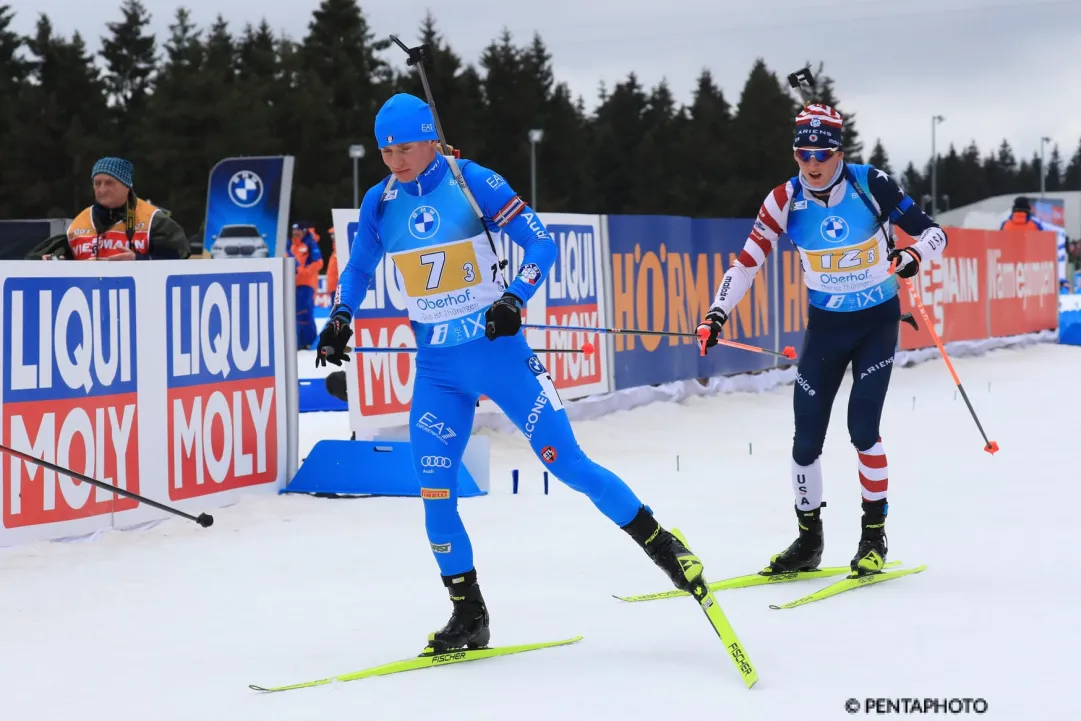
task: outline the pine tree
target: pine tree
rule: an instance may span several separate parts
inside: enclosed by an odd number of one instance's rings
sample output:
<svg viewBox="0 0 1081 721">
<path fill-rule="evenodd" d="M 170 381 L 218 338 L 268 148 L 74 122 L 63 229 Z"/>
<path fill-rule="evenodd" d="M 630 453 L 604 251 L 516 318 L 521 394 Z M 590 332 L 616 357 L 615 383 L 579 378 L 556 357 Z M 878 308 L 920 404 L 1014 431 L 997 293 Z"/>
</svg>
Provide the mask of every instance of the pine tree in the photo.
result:
<svg viewBox="0 0 1081 721">
<path fill-rule="evenodd" d="M 592 164 L 597 195 L 598 213 L 622 213 L 637 212 L 633 200 L 637 182 L 634 174 L 641 170 L 641 163 L 632 153 L 642 145 L 645 134 L 644 116 L 648 106 L 648 99 L 636 75 L 632 72 L 625 80 L 617 84 L 595 111 L 592 132 Z"/>
<path fill-rule="evenodd" d="M 207 175 L 213 164 L 225 156 L 214 157 L 205 149 L 225 128 L 217 127 L 218 109 L 226 90 L 221 79 L 206 74 L 206 47 L 187 10 L 180 7 L 169 27 L 170 35 L 164 46 L 165 57 L 143 117 L 141 137 L 142 145 L 140 168 L 144 166 L 148 182 L 145 190 L 140 183 L 140 192 L 169 209 L 173 217 L 191 235 L 201 232 L 205 210 Z"/>
<path fill-rule="evenodd" d="M 16 152 L 12 130 L 17 124 L 16 112 L 30 72 L 30 64 L 20 56 L 25 40 L 9 29 L 14 16 L 9 5 L 0 5 L 0 157 L 5 158 L 5 164 L 9 164 Z M 15 214 L 14 201 L 17 190 L 13 188 L 9 189 L 4 179 L 5 174 L 0 171 L 0 216 L 11 217 Z"/>
<path fill-rule="evenodd" d="M 924 206 L 923 196 L 929 192 L 929 181 L 918 171 L 913 163 L 909 162 L 901 177 L 900 182 L 901 186 L 908 195 L 918 204 L 922 207 Z"/>
<path fill-rule="evenodd" d="M 434 16 L 429 12 L 420 26 L 419 43 L 428 45 L 432 60 L 431 67 L 425 68 L 447 142 L 462 152 L 463 157 L 478 159 L 484 155 L 484 137 L 478 126 L 484 105 L 484 101 L 480 78 L 473 66 L 464 66 L 462 60 L 448 45 L 438 30 Z M 414 65 L 408 72 L 397 77 L 395 83 L 396 92 L 405 92 L 424 99 L 425 94 L 418 70 Z"/>
<path fill-rule="evenodd" d="M 569 88 L 564 84 L 559 84 L 554 89 L 551 97 L 545 108 L 543 124 L 544 138 L 538 149 L 539 204 L 544 212 L 567 212 L 598 213 L 594 197 L 593 178 L 588 160 L 589 152 L 586 117 L 582 108 L 572 100 Z"/>
<path fill-rule="evenodd" d="M 991 168 L 992 189 L 994 194 L 1017 193 L 1017 179 L 1018 165 L 1011 146 L 1004 138 L 994 158 L 994 162 Z"/>
<path fill-rule="evenodd" d="M 547 99 L 535 95 L 540 84 L 536 76 L 537 59 L 527 60 L 527 53 L 514 45 L 511 33 L 504 29 L 498 39 L 489 44 L 481 56 L 480 64 L 484 71 L 483 84 L 485 99 L 485 111 L 480 127 L 486 141 L 481 163 L 497 170 L 524 197 L 530 197 L 530 150 L 529 131 L 542 125 L 542 108 Z"/>
<path fill-rule="evenodd" d="M 1033 193 L 1038 191 L 1040 183 L 1040 159 L 1038 154 L 1034 153 L 1031 160 L 1022 160 L 1018 167 L 1018 171 L 1014 179 L 1013 192 L 1020 193 Z"/>
<path fill-rule="evenodd" d="M 1076 191 L 1081 190 L 1081 141 L 1078 146 L 1064 174 L 1063 181 L 1063 190 L 1068 191 Z"/>
<path fill-rule="evenodd" d="M 145 109 L 147 97 L 152 87 L 154 74 L 157 66 L 157 55 L 155 37 L 148 32 L 151 17 L 146 8 L 139 0 L 124 0 L 121 7 L 122 21 L 106 23 L 111 35 L 102 38 L 101 56 L 105 62 L 107 70 L 104 79 L 109 95 L 117 128 L 124 154 L 135 145 L 135 140 L 127 130 L 133 126 L 133 122 Z"/>
<path fill-rule="evenodd" d="M 956 189 L 958 194 L 955 206 L 960 206 L 975 202 L 991 196 L 990 187 L 981 162 L 980 150 L 973 139 L 961 155 L 961 174 L 960 187 Z"/>
<path fill-rule="evenodd" d="M 377 41 L 365 15 L 355 0 L 322 0 L 313 17 L 299 51 L 300 68 L 292 68 L 294 91 L 284 121 L 292 142 L 286 145 L 296 157 L 293 204 L 294 217 L 311 221 L 322 229 L 329 225 L 328 208 L 343 207 L 352 203 L 352 161 L 347 154 L 350 144 L 373 146 L 375 113 L 393 91 L 393 74 L 389 65 L 375 53 L 389 46 L 388 40 Z M 386 175 L 386 170 L 374 152 L 360 164 L 362 190 Z"/>
<path fill-rule="evenodd" d="M 12 196 L 3 200 L 22 215 L 33 217 L 72 217 L 92 201 L 91 168 L 96 159 L 116 152 L 118 139 L 108 134 L 105 87 L 80 35 L 76 32 L 70 41 L 54 35 L 51 22 L 43 14 L 38 20 L 35 32 L 26 42 L 30 55 L 30 77 L 12 108 L 9 155 L 0 166 L 4 185 Z"/>
<path fill-rule="evenodd" d="M 892 176 L 893 172 L 890 165 L 888 156 L 880 138 L 877 138 L 868 163 L 873 166 Z"/>
<path fill-rule="evenodd" d="M 730 151 L 729 144 L 732 119 L 731 108 L 709 70 L 703 70 L 698 78 L 692 102 L 689 108 L 686 131 L 682 133 L 682 141 L 674 154 L 680 169 L 675 171 L 682 181 L 685 207 L 683 211 L 692 216 L 716 217 L 721 211 L 718 195 L 719 190 L 730 177 Z"/>
<path fill-rule="evenodd" d="M 739 151 L 731 153 L 733 160 L 732 174 L 723 191 L 725 207 L 721 217 L 755 217 L 763 200 L 770 190 L 795 175 L 798 170 L 792 155 L 792 141 L 794 134 L 794 120 L 799 108 L 786 88 L 782 87 L 776 75 L 768 69 L 762 59 L 757 59 L 743 89 L 736 114 L 731 125 L 732 147 Z"/>
<path fill-rule="evenodd" d="M 1045 171 L 1045 182 L 1046 190 L 1050 192 L 1056 192 L 1062 189 L 1062 160 L 1057 143 L 1053 148 L 1047 163 Z"/>
</svg>

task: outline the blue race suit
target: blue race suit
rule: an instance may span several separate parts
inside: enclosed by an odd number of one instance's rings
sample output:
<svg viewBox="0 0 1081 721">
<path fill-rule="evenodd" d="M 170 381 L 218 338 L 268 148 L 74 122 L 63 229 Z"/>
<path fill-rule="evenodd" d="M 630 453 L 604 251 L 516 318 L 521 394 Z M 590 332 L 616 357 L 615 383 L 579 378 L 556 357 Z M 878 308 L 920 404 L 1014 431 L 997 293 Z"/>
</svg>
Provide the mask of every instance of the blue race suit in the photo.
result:
<svg viewBox="0 0 1081 721">
<path fill-rule="evenodd" d="M 348 262 L 342 273 L 334 313 L 345 309 L 351 316 L 363 300 L 380 258 L 390 254 L 401 276 L 418 349 L 410 422 L 410 438 L 415 469 L 420 482 L 428 538 L 442 576 L 464 573 L 474 569 L 472 547 L 457 508 L 457 482 L 462 455 L 471 433 L 477 401 L 483 394 L 497 404 L 529 440 L 533 451 L 556 478 L 588 496 L 607 517 L 620 526 L 628 524 L 643 505 L 623 481 L 588 458 L 578 445 L 552 379 L 521 333 L 489 341 L 485 336 L 485 310 L 506 291 L 525 302 L 539 289 L 555 259 L 557 247 L 536 215 L 499 175 L 469 160 L 458 160 L 462 174 L 484 215 L 483 225 L 454 179 L 446 158 L 439 154 L 415 182 L 397 184 L 391 176 L 366 192 Z M 521 269 L 508 287 L 504 285 L 499 261 L 484 227 L 498 238 L 501 230 L 525 249 Z"/>
</svg>

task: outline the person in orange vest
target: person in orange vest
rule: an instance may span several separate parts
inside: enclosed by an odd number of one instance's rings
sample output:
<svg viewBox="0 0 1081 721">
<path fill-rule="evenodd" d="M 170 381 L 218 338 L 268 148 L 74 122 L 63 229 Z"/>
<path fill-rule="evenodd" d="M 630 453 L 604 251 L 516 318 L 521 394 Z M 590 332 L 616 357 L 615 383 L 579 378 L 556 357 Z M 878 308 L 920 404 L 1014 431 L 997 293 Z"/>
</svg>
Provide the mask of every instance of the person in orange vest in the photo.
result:
<svg viewBox="0 0 1081 721">
<path fill-rule="evenodd" d="M 1021 196 L 1016 198 L 1013 205 L 1011 217 L 1004 221 L 1000 226 L 1000 230 L 1017 232 L 1031 230 L 1047 230 L 1043 223 L 1038 219 L 1032 216 L 1030 202 L 1027 197 Z"/>
<path fill-rule="evenodd" d="M 323 264 L 317 238 L 310 228 L 295 223 L 292 227 L 291 243 L 287 251 L 289 256 L 296 260 L 296 306 L 297 340 L 299 349 L 308 349 L 314 342 L 317 336 L 317 331 L 314 318 L 315 306 L 315 294 L 318 284 L 318 277 Z"/>
<path fill-rule="evenodd" d="M 51 237 L 30 252 L 27 258 L 51 260 L 108 260 L 187 259 L 190 254 L 188 238 L 181 226 L 162 209 L 138 197 L 133 189 L 133 164 L 124 158 L 104 157 L 95 162 L 91 174 L 95 202 L 78 214 L 65 233 Z"/>
<path fill-rule="evenodd" d="M 331 254 L 326 266 L 326 290 L 329 295 L 333 296 L 338 284 L 339 273 L 335 242 L 335 230 L 333 227 L 328 230 L 331 242 Z"/>
</svg>

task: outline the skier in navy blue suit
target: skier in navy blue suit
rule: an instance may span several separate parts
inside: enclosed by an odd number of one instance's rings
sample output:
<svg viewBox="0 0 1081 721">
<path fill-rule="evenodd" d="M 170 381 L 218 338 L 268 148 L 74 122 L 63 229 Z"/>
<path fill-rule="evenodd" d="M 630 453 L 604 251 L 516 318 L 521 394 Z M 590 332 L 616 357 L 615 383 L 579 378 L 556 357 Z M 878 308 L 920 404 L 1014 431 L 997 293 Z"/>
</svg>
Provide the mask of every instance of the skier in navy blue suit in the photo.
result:
<svg viewBox="0 0 1081 721">
<path fill-rule="evenodd" d="M 439 154 L 433 117 L 426 103 L 411 95 L 397 94 L 376 115 L 375 131 L 382 158 L 392 174 L 365 193 L 348 262 L 342 273 L 330 319 L 318 342 L 317 364 L 346 362 L 353 314 L 359 308 L 378 262 L 388 254 L 400 272 L 418 348 L 410 425 L 410 441 L 425 510 L 425 524 L 430 545 L 453 604 L 453 615 L 443 628 L 429 637 L 429 653 L 486 646 L 490 638 L 488 613 L 476 578 L 471 541 L 457 509 L 458 468 L 472 428 L 477 399 L 483 395 L 494 401 L 520 429 L 541 461 L 564 483 L 589 497 L 601 512 L 632 536 L 679 589 L 688 590 L 704 582 L 701 562 L 673 534 L 662 528 L 623 480 L 590 459 L 578 445 L 550 375 L 520 333 L 522 307 L 546 279 L 558 250 L 540 220 L 500 175 L 473 162 Z M 504 231 L 526 251 L 515 279 L 507 286 L 491 234 Z M 469 194 L 455 181 L 452 164 L 458 164 Z"/>
<path fill-rule="evenodd" d="M 799 536 L 785 551 L 772 557 L 765 574 L 817 569 L 824 547 L 821 516 L 823 488 L 820 458 L 834 400 L 849 364 L 854 378 L 848 406 L 848 430 L 857 452 L 863 512 L 861 537 L 851 568 L 854 574 L 876 573 L 885 565 L 888 465 L 878 429 L 890 378 L 901 316 L 897 277 L 912 278 L 923 262 L 943 254 L 948 237 L 886 173 L 870 165 L 846 164 L 842 152 L 843 117 L 831 107 L 811 104 L 797 116 L 793 151 L 800 173 L 773 190 L 764 201 L 742 253 L 724 275 L 713 304 L 698 330 L 708 332 L 707 348 L 716 345 L 718 334 L 784 232 L 800 253 L 810 303 L 808 322 L 794 390 L 795 429 L 791 469 Z M 888 228 L 891 222 L 918 240 L 908 248 L 894 248 Z"/>
</svg>

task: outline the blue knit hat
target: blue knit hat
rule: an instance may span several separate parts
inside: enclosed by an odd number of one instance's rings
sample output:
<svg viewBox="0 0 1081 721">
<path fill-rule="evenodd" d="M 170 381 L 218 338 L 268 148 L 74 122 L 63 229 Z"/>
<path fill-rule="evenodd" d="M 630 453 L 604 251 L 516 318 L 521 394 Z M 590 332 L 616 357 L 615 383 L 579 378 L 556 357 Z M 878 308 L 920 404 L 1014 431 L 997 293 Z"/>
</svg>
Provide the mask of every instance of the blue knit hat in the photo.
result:
<svg viewBox="0 0 1081 721">
<path fill-rule="evenodd" d="M 829 106 L 818 104 L 810 104 L 803 109 L 796 118 L 796 129 L 793 148 L 802 148 L 841 149 L 843 140 L 843 118 L 836 110 Z"/>
<path fill-rule="evenodd" d="M 375 119 L 375 134 L 379 148 L 404 143 L 433 140 L 438 140 L 433 117 L 429 106 L 422 99 L 409 94 L 399 93 L 387 100 L 378 112 Z"/>
<path fill-rule="evenodd" d="M 133 166 L 131 162 L 122 158 L 112 157 L 106 157 L 98 160 L 93 167 L 92 172 L 92 178 L 99 174 L 105 174 L 113 177 L 125 186 L 129 188 L 133 187 Z"/>
</svg>

